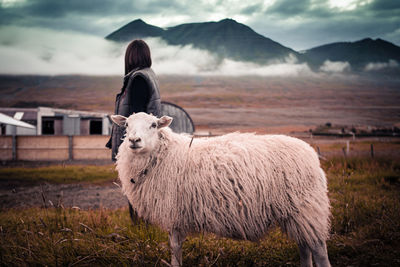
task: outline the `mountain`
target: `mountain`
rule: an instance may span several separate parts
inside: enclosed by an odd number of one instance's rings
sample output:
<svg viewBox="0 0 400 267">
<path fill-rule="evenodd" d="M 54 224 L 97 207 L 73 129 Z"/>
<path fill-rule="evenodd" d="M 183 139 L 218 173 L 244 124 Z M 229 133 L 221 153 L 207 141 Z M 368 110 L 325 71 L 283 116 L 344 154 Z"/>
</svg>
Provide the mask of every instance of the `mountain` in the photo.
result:
<svg viewBox="0 0 400 267">
<path fill-rule="evenodd" d="M 247 26 L 230 19 L 225 19 L 218 22 L 192 23 L 180 25 L 168 28 L 163 37 L 169 44 L 176 45 L 187 45 L 192 44 L 194 47 L 207 50 L 223 58 L 227 57 L 239 61 L 250 61 L 260 63 L 267 63 L 267 61 L 275 59 L 283 59 L 290 54 L 299 55 L 297 52 L 257 33 Z"/>
<path fill-rule="evenodd" d="M 323 45 L 305 51 L 304 56 L 311 66 L 318 66 L 322 65 L 324 61 L 328 60 L 333 61 L 346 61 L 350 63 L 351 67 L 355 70 L 363 70 L 368 63 L 381 63 L 388 62 L 391 60 L 395 60 L 400 63 L 400 47 L 379 38 L 375 40 L 368 38 L 354 42 L 340 42 Z"/>
<path fill-rule="evenodd" d="M 196 48 L 204 49 L 215 55 L 220 59 L 228 58 L 239 61 L 245 61 L 265 64 L 271 61 L 284 59 L 290 55 L 295 55 L 300 62 L 306 62 L 314 70 L 318 71 L 325 61 L 341 61 L 350 63 L 352 71 L 364 71 L 367 65 L 371 63 L 380 63 L 371 68 L 375 70 L 400 73 L 400 47 L 381 39 L 374 39 L 368 38 L 354 42 L 340 42 L 328 44 L 312 48 L 300 53 L 282 45 L 264 36 L 257 33 L 249 27 L 234 20 L 230 19 L 226 19 L 216 22 L 191 23 L 179 25 L 165 29 L 147 24 L 143 20 L 139 19 L 129 23 L 107 36 L 106 39 L 121 42 L 127 42 L 137 38 L 156 37 L 160 37 L 169 44 L 174 45 L 191 45 Z"/>
<path fill-rule="evenodd" d="M 106 39 L 121 42 L 127 42 L 137 38 L 154 37 L 161 37 L 165 31 L 163 29 L 146 23 L 142 19 L 137 19 L 127 24 L 105 37 Z"/>
<path fill-rule="evenodd" d="M 193 47 L 207 50 L 221 58 L 229 58 L 240 61 L 249 61 L 264 64 L 271 60 L 283 59 L 291 54 L 301 57 L 299 53 L 257 33 L 247 26 L 230 19 L 225 19 L 218 22 L 211 22 L 183 24 L 165 29 L 147 24 L 140 19 L 131 22 L 106 37 L 106 39 L 117 41 L 129 41 L 136 38 L 155 37 L 160 37 L 168 43 L 172 45 L 193 45 Z"/>
</svg>

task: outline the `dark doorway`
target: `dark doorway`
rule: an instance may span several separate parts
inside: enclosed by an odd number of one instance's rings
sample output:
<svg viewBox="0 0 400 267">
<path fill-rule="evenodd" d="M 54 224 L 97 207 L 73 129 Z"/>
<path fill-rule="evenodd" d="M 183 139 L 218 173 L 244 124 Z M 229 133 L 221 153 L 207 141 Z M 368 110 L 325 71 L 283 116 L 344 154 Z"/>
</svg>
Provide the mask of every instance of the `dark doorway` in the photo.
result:
<svg viewBox="0 0 400 267">
<path fill-rule="evenodd" d="M 42 122 L 42 134 L 45 135 L 54 135 L 55 131 L 54 130 L 54 119 L 43 119 Z"/>
<path fill-rule="evenodd" d="M 90 120 L 90 129 L 89 131 L 90 135 L 101 135 L 102 133 L 102 120 L 100 119 L 96 120 Z"/>
</svg>

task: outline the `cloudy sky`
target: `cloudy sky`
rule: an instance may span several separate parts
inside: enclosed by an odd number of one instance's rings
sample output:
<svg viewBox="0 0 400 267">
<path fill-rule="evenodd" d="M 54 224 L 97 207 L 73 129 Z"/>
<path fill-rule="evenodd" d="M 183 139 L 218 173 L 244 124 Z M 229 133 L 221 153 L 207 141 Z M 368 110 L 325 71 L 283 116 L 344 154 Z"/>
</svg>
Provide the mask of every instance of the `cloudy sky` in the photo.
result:
<svg viewBox="0 0 400 267">
<path fill-rule="evenodd" d="M 0 0 L 0 74 L 71 74 L 118 75 L 123 73 L 123 56 L 125 48 L 119 44 L 105 40 L 104 36 L 133 20 L 140 18 L 150 24 L 162 27 L 174 26 L 183 23 L 211 21 L 218 21 L 225 18 L 231 18 L 252 28 L 257 32 L 295 50 L 301 50 L 332 42 L 361 40 L 366 37 L 381 38 L 400 45 L 400 0 L 254 0 L 250 1 L 234 0 L 200 0 L 194 1 L 172 0 L 12 0 Z M 269 66 L 257 66 L 246 63 L 226 60 L 213 69 L 207 69 L 215 59 L 208 52 L 190 47 L 175 47 L 167 44 L 159 39 L 150 39 L 149 42 L 152 53 L 154 68 L 158 73 L 171 74 L 189 73 L 187 74 L 212 73 L 227 75 L 253 73 L 261 75 L 298 75 L 311 72 L 307 65 L 298 63 L 295 58 L 289 57 L 285 60 Z M 351 68 L 347 62 L 326 62 L 320 71 L 327 72 L 344 72 Z M 380 65 L 370 68 L 385 67 L 390 63 L 384 62 Z"/>
<path fill-rule="evenodd" d="M 379 37 L 400 45 L 400 0 L 264 0 L 243 1 L 231 0 L 199 0 L 195 1 L 175 0 L 72 0 L 66 1 L 44 0 L 0 0 L 0 25 L 13 25 L 77 31 L 99 36 L 104 36 L 134 19 L 140 18 L 148 23 L 163 27 L 172 26 L 183 23 L 210 21 L 217 21 L 224 18 L 232 18 L 251 27 L 256 31 L 286 46 L 299 50 L 330 42 L 341 41 L 353 41 L 368 37 L 375 38 Z"/>
</svg>

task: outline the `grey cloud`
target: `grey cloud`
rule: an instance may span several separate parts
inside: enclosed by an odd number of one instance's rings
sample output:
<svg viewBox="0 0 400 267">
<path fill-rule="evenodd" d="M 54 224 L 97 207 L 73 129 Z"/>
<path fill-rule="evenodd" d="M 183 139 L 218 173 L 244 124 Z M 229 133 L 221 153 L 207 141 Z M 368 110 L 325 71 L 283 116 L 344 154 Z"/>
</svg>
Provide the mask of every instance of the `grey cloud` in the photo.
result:
<svg viewBox="0 0 400 267">
<path fill-rule="evenodd" d="M 60 30 L 72 30 L 94 34 L 105 35 L 127 23 L 135 19 L 147 16 L 155 16 L 161 12 L 173 12 L 175 8 L 180 9 L 184 8 L 178 1 L 164 0 L 153 1 L 139 0 L 121 0 L 117 1 L 109 0 L 75 0 L 65 1 L 43 0 L 31 0 L 19 5 L 4 7 L 0 7 L 0 25 L 17 25 L 21 26 L 50 28 Z"/>
<path fill-rule="evenodd" d="M 312 18 L 323 18 L 327 19 L 333 17 L 351 17 L 351 16 L 360 20 L 364 20 L 368 17 L 380 17 L 385 14 L 386 19 L 395 18 L 399 19 L 400 1 L 396 0 L 375 0 L 363 5 L 358 5 L 355 9 L 347 10 L 343 10 L 336 8 L 331 8 L 327 0 L 314 0 L 316 1 L 304 0 L 293 1 L 287 0 L 277 0 L 274 4 L 266 10 L 266 13 L 275 16 L 282 18 L 287 18 L 290 16 L 296 15 L 302 17 L 304 20 Z"/>
<path fill-rule="evenodd" d="M 125 0 L 120 0 L 116 1 L 110 0 L 73 0 L 65 1 L 43 0 L 31 0 L 23 4 L 6 8 L 2 8 L 10 13 L 19 14 L 32 17 L 53 18 L 59 18 L 73 14 L 99 16 L 130 15 L 149 14 L 153 14 L 170 9 L 182 8 L 182 4 L 179 2 L 174 0 L 168 1 L 169 0 L 147 1 L 143 0 L 139 1 Z"/>
<path fill-rule="evenodd" d="M 294 25 L 287 25 L 278 21 L 271 20 L 259 22 L 255 28 L 257 32 L 259 32 L 270 38 L 296 50 L 308 49 L 317 46 L 333 42 L 348 41 L 356 41 L 367 37 L 376 38 L 390 35 L 389 41 L 396 42 L 399 38 L 400 32 L 395 33 L 398 25 L 395 21 L 391 22 L 387 22 L 384 18 L 367 21 L 357 20 L 352 17 L 334 17 L 325 21 L 317 21 L 313 20 Z"/>
<path fill-rule="evenodd" d="M 377 0 L 365 5 L 360 5 L 353 10 L 344 11 L 337 8 L 330 8 L 327 0 L 277 0 L 272 6 L 265 8 L 262 1 L 253 1 L 244 7 L 234 7 L 230 1 L 219 0 L 216 5 L 203 1 L 157 0 L 72 0 L 66 1 L 44 0 L 28 0 L 26 4 L 5 8 L 0 6 L 0 25 L 9 25 L 32 26 L 62 30 L 71 30 L 104 36 L 127 23 L 135 19 L 141 18 L 150 24 L 152 17 L 159 24 L 165 17 L 165 24 L 156 26 L 174 26 L 180 23 L 198 22 L 222 19 L 221 15 L 235 19 L 239 17 L 245 23 L 261 34 L 296 50 L 303 49 L 330 42 L 347 40 L 352 41 L 367 37 L 375 38 L 380 37 L 399 44 L 400 40 L 400 18 L 399 14 L 400 0 Z"/>
<path fill-rule="evenodd" d="M 246 7 L 241 10 L 240 13 L 246 15 L 253 15 L 251 14 L 256 13 L 262 11 L 262 7 L 263 8 L 261 4 L 259 3 L 255 4 L 254 4 Z"/>
<path fill-rule="evenodd" d="M 365 5 L 360 5 L 356 8 L 351 10 L 341 10 L 337 8 L 330 8 L 328 2 L 324 0 L 313 1 L 311 5 L 308 0 L 303 0 L 296 2 L 285 0 L 279 0 L 273 5 L 267 9 L 264 16 L 253 16 L 249 23 L 256 31 L 270 38 L 296 50 L 307 49 L 316 46 L 332 42 L 345 41 L 355 41 L 366 37 L 377 38 L 390 38 L 387 40 L 399 44 L 400 40 L 400 19 L 398 7 L 400 2 L 395 0 L 377 0 Z"/>
<path fill-rule="evenodd" d="M 267 9 L 266 13 L 272 13 L 279 14 L 283 16 L 292 15 L 297 15 L 306 13 L 309 9 L 310 5 L 310 0 L 298 0 L 294 1 L 288 0 L 281 0 L 276 2 L 271 6 L 271 7 Z"/>
<path fill-rule="evenodd" d="M 134 11 L 139 7 L 135 6 L 135 1 L 123 0 L 118 1 L 106 0 L 99 1 L 93 0 L 84 0 L 86 1 L 78 0 L 63 1 L 45 0 L 29 0 L 25 5 L 13 7 L 16 12 L 22 12 L 27 15 L 35 16 L 48 17 L 56 17 L 65 16 L 72 13 L 81 14 L 93 14 L 97 15 L 112 14 L 125 14 Z"/>
<path fill-rule="evenodd" d="M 3 24 L 7 24 L 18 19 L 21 19 L 22 17 L 21 15 L 12 13 L 5 9 L 0 7 L 0 25 Z"/>
<path fill-rule="evenodd" d="M 371 9 L 374 10 L 397 10 L 397 13 L 400 8 L 400 1 L 392 0 L 376 0 L 370 4 Z"/>
</svg>

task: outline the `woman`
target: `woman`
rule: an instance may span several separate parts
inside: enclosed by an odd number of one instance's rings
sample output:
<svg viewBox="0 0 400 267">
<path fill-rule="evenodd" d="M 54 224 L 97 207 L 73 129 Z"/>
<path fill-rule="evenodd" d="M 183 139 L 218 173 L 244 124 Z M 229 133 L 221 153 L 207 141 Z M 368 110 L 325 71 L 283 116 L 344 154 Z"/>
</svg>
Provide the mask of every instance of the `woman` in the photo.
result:
<svg viewBox="0 0 400 267">
<path fill-rule="evenodd" d="M 150 50 L 147 44 L 142 40 L 134 40 L 127 47 L 125 55 L 125 74 L 121 91 L 116 97 L 115 108 L 115 114 L 122 115 L 128 118 L 132 113 L 141 112 L 151 113 L 160 118 L 161 112 L 161 104 L 158 83 L 156 76 L 151 67 L 152 64 Z M 119 147 L 123 141 L 125 130 L 113 124 L 111 136 L 106 146 L 112 150 L 112 160 L 116 162 L 116 157 Z M 130 203 L 129 204 L 129 210 L 131 219 L 135 224 L 137 221 L 137 215 L 134 211 Z"/>
<path fill-rule="evenodd" d="M 115 108 L 115 114 L 122 115 L 128 118 L 132 113 L 141 112 L 151 113 L 159 118 L 161 114 L 161 104 L 158 83 L 156 76 L 151 67 L 152 64 L 150 50 L 147 44 L 142 40 L 134 40 L 127 47 L 125 55 L 125 73 L 122 90 L 116 97 Z M 106 146 L 112 150 L 112 160 L 114 161 L 120 145 L 124 136 L 124 130 L 113 123 L 111 137 Z"/>
</svg>

